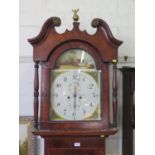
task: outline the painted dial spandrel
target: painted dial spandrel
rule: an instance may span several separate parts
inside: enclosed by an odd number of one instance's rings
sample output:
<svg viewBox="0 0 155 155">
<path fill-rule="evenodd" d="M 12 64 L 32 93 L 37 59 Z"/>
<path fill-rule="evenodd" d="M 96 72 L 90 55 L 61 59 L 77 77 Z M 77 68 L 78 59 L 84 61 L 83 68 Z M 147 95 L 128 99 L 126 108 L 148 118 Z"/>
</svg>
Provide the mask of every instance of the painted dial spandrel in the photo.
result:
<svg viewBox="0 0 155 155">
<path fill-rule="evenodd" d="M 101 119 L 100 108 L 100 71 L 94 70 L 85 70 L 81 71 L 77 70 L 54 70 L 50 73 L 53 75 L 54 81 L 52 82 L 51 89 L 51 120 L 99 120 Z"/>
</svg>

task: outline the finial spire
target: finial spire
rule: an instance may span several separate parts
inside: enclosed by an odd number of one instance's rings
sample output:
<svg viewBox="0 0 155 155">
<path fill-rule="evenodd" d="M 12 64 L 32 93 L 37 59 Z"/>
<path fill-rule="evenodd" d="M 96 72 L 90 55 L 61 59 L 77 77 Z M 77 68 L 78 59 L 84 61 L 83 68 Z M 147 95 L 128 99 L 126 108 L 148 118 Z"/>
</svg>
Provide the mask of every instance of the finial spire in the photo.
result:
<svg viewBox="0 0 155 155">
<path fill-rule="evenodd" d="M 79 19 L 79 17 L 77 13 L 79 12 L 79 9 L 74 9 L 72 10 L 73 14 L 73 18 L 74 22 L 77 22 Z"/>
</svg>

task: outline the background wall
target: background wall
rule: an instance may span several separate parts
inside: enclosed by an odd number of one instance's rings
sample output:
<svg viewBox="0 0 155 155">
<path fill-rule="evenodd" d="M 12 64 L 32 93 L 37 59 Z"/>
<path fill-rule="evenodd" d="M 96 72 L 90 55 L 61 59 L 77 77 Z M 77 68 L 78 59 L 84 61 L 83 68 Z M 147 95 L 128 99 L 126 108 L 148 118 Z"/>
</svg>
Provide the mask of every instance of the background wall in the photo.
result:
<svg viewBox="0 0 155 155">
<path fill-rule="evenodd" d="M 34 37 L 39 33 L 42 25 L 46 19 L 52 16 L 57 16 L 61 18 L 63 24 L 56 30 L 60 33 L 63 33 L 66 29 L 72 29 L 72 9 L 80 8 L 79 14 L 80 18 L 80 26 L 81 30 L 86 29 L 88 33 L 92 34 L 95 33 L 95 29 L 91 28 L 91 23 L 92 19 L 96 17 L 104 19 L 110 27 L 114 36 L 118 39 L 124 41 L 124 42 L 119 49 L 119 60 L 118 67 L 120 68 L 123 66 L 134 66 L 135 49 L 134 24 L 134 6 L 135 0 L 80 0 L 77 1 L 71 0 L 20 0 L 20 24 L 19 29 L 20 33 L 19 48 L 19 57 L 20 63 L 19 67 L 20 71 L 20 88 L 19 111 L 20 115 L 33 115 L 33 74 L 32 49 L 31 45 L 27 41 L 26 39 Z M 107 139 L 106 148 L 107 146 L 107 155 L 121 155 L 121 139 L 122 133 L 121 129 L 122 121 L 122 76 L 120 71 L 118 69 L 118 89 L 119 117 L 119 133 Z M 38 151 L 38 155 L 43 155 L 43 140 L 40 138 L 38 138 L 38 143 L 39 147 Z M 128 56 L 128 60 L 126 63 L 124 60 L 124 56 Z"/>
</svg>

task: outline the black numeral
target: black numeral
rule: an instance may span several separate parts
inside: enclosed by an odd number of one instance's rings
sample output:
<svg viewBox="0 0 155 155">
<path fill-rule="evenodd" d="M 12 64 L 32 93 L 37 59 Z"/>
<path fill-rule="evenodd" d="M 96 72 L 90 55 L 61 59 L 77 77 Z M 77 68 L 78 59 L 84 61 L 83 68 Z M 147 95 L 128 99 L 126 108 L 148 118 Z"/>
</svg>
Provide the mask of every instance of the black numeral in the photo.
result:
<svg viewBox="0 0 155 155">
<path fill-rule="evenodd" d="M 73 116 L 75 116 L 75 112 L 73 112 Z"/>
<path fill-rule="evenodd" d="M 97 95 L 98 94 L 92 93 L 93 97 L 96 97 Z"/>
<path fill-rule="evenodd" d="M 60 105 L 59 101 L 56 105 L 59 106 L 60 106 Z"/>
<path fill-rule="evenodd" d="M 86 112 L 83 108 L 83 113 L 86 114 Z"/>
<path fill-rule="evenodd" d="M 64 115 L 66 115 L 66 109 L 64 109 Z"/>
<path fill-rule="evenodd" d="M 78 79 L 78 75 L 76 74 L 74 74 L 73 77 L 74 80 L 77 80 Z"/>
<path fill-rule="evenodd" d="M 61 86 L 60 82 L 59 84 L 58 82 L 56 85 L 57 88 L 60 88 Z"/>
<path fill-rule="evenodd" d="M 93 88 L 93 84 L 89 84 L 88 86 L 90 90 L 91 89 Z"/>
</svg>

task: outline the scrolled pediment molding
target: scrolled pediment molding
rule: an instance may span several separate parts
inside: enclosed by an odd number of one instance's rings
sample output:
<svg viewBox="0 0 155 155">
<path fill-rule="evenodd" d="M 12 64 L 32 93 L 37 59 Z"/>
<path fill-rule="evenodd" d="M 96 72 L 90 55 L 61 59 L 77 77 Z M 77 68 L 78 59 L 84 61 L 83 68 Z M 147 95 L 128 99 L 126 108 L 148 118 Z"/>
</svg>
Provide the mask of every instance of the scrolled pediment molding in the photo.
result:
<svg viewBox="0 0 155 155">
<path fill-rule="evenodd" d="M 60 26 L 61 24 L 61 19 L 58 17 L 52 17 L 50 18 L 44 23 L 40 32 L 41 33 L 37 34 L 39 35 L 33 38 L 29 39 L 28 40 L 32 46 L 35 46 L 35 44 L 39 44 L 43 39 L 44 41 L 44 39 L 47 35 L 48 34 L 48 30 L 51 28 Z"/>
</svg>

